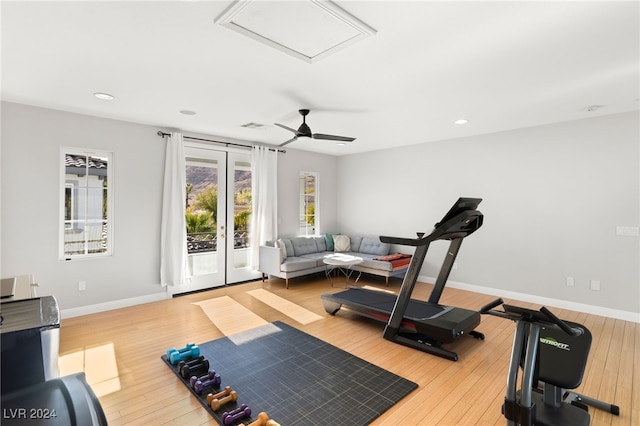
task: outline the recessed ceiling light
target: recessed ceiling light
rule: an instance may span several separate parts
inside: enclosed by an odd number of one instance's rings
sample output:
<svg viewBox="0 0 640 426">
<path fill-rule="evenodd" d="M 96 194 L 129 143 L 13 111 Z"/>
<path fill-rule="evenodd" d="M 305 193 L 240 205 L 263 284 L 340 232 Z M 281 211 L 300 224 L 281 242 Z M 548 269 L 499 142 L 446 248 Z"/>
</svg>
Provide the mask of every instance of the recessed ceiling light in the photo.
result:
<svg viewBox="0 0 640 426">
<path fill-rule="evenodd" d="M 346 143 L 336 143 L 337 146 L 346 146 Z"/>
<path fill-rule="evenodd" d="M 467 119 L 459 119 L 455 121 L 454 120 L 454 124 L 459 124 L 457 125 L 466 124 L 469 122 Z"/>
<path fill-rule="evenodd" d="M 179 112 L 184 115 L 196 115 L 196 112 L 191 110 L 180 110 Z"/>
<path fill-rule="evenodd" d="M 113 100 L 114 98 L 114 96 L 107 93 L 97 92 L 93 94 L 96 98 L 104 100 Z"/>
</svg>

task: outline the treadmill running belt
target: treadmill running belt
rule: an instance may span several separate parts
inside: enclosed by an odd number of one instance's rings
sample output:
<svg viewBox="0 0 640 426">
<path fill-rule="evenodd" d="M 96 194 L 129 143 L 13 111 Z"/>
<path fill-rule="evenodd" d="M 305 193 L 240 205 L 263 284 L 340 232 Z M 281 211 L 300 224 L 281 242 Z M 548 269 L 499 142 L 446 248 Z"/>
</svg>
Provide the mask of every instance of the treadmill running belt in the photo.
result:
<svg viewBox="0 0 640 426">
<path fill-rule="evenodd" d="M 356 304 L 380 311 L 390 315 L 396 302 L 396 295 L 352 287 L 348 290 L 331 295 L 331 298 L 338 302 L 347 304 L 347 306 Z M 448 311 L 447 307 L 430 304 L 412 299 L 409 304 L 405 313 L 404 317 L 410 319 L 415 319 L 419 320 L 423 319 L 436 317 Z"/>
</svg>

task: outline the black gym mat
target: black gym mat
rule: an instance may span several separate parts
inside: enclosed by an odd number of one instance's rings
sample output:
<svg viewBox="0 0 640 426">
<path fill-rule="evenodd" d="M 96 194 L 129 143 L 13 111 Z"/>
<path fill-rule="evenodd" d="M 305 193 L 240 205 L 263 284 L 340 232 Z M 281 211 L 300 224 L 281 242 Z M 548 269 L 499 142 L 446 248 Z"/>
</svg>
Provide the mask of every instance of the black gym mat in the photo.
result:
<svg viewBox="0 0 640 426">
<path fill-rule="evenodd" d="M 222 425 L 221 414 L 245 403 L 252 411 L 251 420 L 256 420 L 259 412 L 264 411 L 275 421 L 283 426 L 296 425 L 367 425 L 417 387 L 418 385 L 281 322 L 276 322 L 241 333 L 198 345 L 201 353 L 210 363 L 210 368 L 220 375 L 222 380 L 221 387 L 229 386 L 238 393 L 238 401 L 224 406 L 216 413 L 207 405 L 206 396 L 207 392 L 216 393 L 219 389 L 208 388 L 202 395 L 197 395 L 178 373 L 177 368 L 168 362 L 166 355 L 162 355 L 163 360 L 201 402 L 207 411 Z"/>
</svg>

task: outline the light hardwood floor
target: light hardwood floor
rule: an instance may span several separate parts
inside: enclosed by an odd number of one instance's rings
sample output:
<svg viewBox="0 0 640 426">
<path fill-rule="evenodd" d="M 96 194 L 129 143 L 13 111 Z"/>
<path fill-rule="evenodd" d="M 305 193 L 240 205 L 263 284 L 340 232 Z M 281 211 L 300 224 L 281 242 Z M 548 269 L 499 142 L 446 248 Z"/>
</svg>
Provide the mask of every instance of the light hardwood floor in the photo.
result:
<svg viewBox="0 0 640 426">
<path fill-rule="evenodd" d="M 459 361 L 453 362 L 387 341 L 381 337 L 383 325 L 342 310 L 335 316 L 328 315 L 321 306 L 320 294 L 341 291 L 331 287 L 322 275 L 293 279 L 286 291 L 283 280 L 278 279 L 232 286 L 148 304 L 62 320 L 60 337 L 60 356 L 67 360 L 83 360 L 89 381 L 100 382 L 91 385 L 101 394 L 99 398 L 110 425 L 195 425 L 216 423 L 159 358 L 170 347 L 181 347 L 188 342 L 203 343 L 223 336 L 195 302 L 226 295 L 269 322 L 279 320 L 417 383 L 419 387 L 375 421 L 373 425 L 501 425 L 505 423 L 500 410 L 504 395 L 507 366 L 514 328 L 512 321 L 484 315 L 478 330 L 487 335 L 484 341 L 464 338 L 449 346 L 459 353 Z M 621 406 L 620 417 L 590 408 L 591 425 L 640 425 L 640 324 L 558 309 L 552 309 L 559 317 L 584 324 L 593 333 L 593 342 L 586 372 L 578 392 Z M 300 323 L 247 293 L 261 287 L 322 317 L 306 324 Z M 441 304 L 476 309 L 496 298 L 446 287 Z M 431 285 L 417 284 L 414 297 L 427 298 Z M 384 281 L 365 275 L 360 283 L 384 288 Z M 392 279 L 389 288 L 397 291 L 401 281 Z M 505 301 L 536 308 L 540 306 L 505 299 Z"/>
</svg>

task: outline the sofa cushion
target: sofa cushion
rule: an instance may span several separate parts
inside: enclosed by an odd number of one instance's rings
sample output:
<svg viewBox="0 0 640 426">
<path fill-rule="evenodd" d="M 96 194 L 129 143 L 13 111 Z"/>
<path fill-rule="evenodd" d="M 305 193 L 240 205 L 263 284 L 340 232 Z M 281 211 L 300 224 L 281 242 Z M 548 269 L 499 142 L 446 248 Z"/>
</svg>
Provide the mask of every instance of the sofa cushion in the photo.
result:
<svg viewBox="0 0 640 426">
<path fill-rule="evenodd" d="M 412 255 L 408 254 L 400 253 L 397 253 L 386 256 L 375 257 L 373 260 L 384 261 L 391 263 L 392 270 L 404 269 L 408 267 L 412 259 Z"/>
<path fill-rule="evenodd" d="M 327 251 L 326 242 L 325 238 L 323 236 L 319 236 L 314 238 L 318 252 L 322 252 Z"/>
<path fill-rule="evenodd" d="M 334 245 L 333 236 L 336 235 L 340 235 L 340 233 L 326 233 L 325 236 L 326 250 L 329 251 L 334 251 Z"/>
<path fill-rule="evenodd" d="M 324 251 L 326 252 L 312 253 L 303 255 L 302 258 L 315 260 L 314 261 L 316 262 L 316 266 L 323 266 L 324 262 L 323 261 L 328 252 Z"/>
<path fill-rule="evenodd" d="M 288 257 L 280 266 L 280 270 L 284 272 L 293 272 L 308 269 L 314 268 L 318 265 L 315 259 L 304 258 L 298 257 Z"/>
<path fill-rule="evenodd" d="M 362 236 L 357 236 L 351 235 L 350 237 L 349 235 L 350 241 L 350 250 L 354 252 L 359 252 L 360 250 L 361 242 L 363 238 Z"/>
<path fill-rule="evenodd" d="M 284 241 L 282 239 L 278 239 L 277 242 L 277 247 L 279 248 L 280 252 L 280 262 L 282 263 L 287 257 L 287 252 Z"/>
<path fill-rule="evenodd" d="M 286 255 L 287 257 L 291 257 L 295 256 L 292 244 L 291 245 L 291 240 L 288 238 L 281 238 L 284 244 L 286 251 Z M 275 245 L 277 248 L 277 241 Z"/>
<path fill-rule="evenodd" d="M 362 263 L 358 265 L 360 267 L 374 269 L 384 271 L 391 271 L 393 270 L 392 266 L 390 262 L 374 260 L 372 259 L 364 259 Z"/>
<path fill-rule="evenodd" d="M 381 256 L 388 255 L 390 250 L 390 244 L 381 242 L 378 237 L 363 237 L 358 251 L 362 253 L 372 254 Z"/>
<path fill-rule="evenodd" d="M 302 237 L 299 237 L 291 239 L 291 243 L 293 247 L 294 255 L 299 257 L 306 254 L 318 252 L 317 246 L 314 238 Z"/>
<path fill-rule="evenodd" d="M 350 240 L 349 236 L 343 235 L 335 235 L 333 236 L 334 242 L 334 248 L 335 252 L 346 252 L 351 251 Z"/>
</svg>

